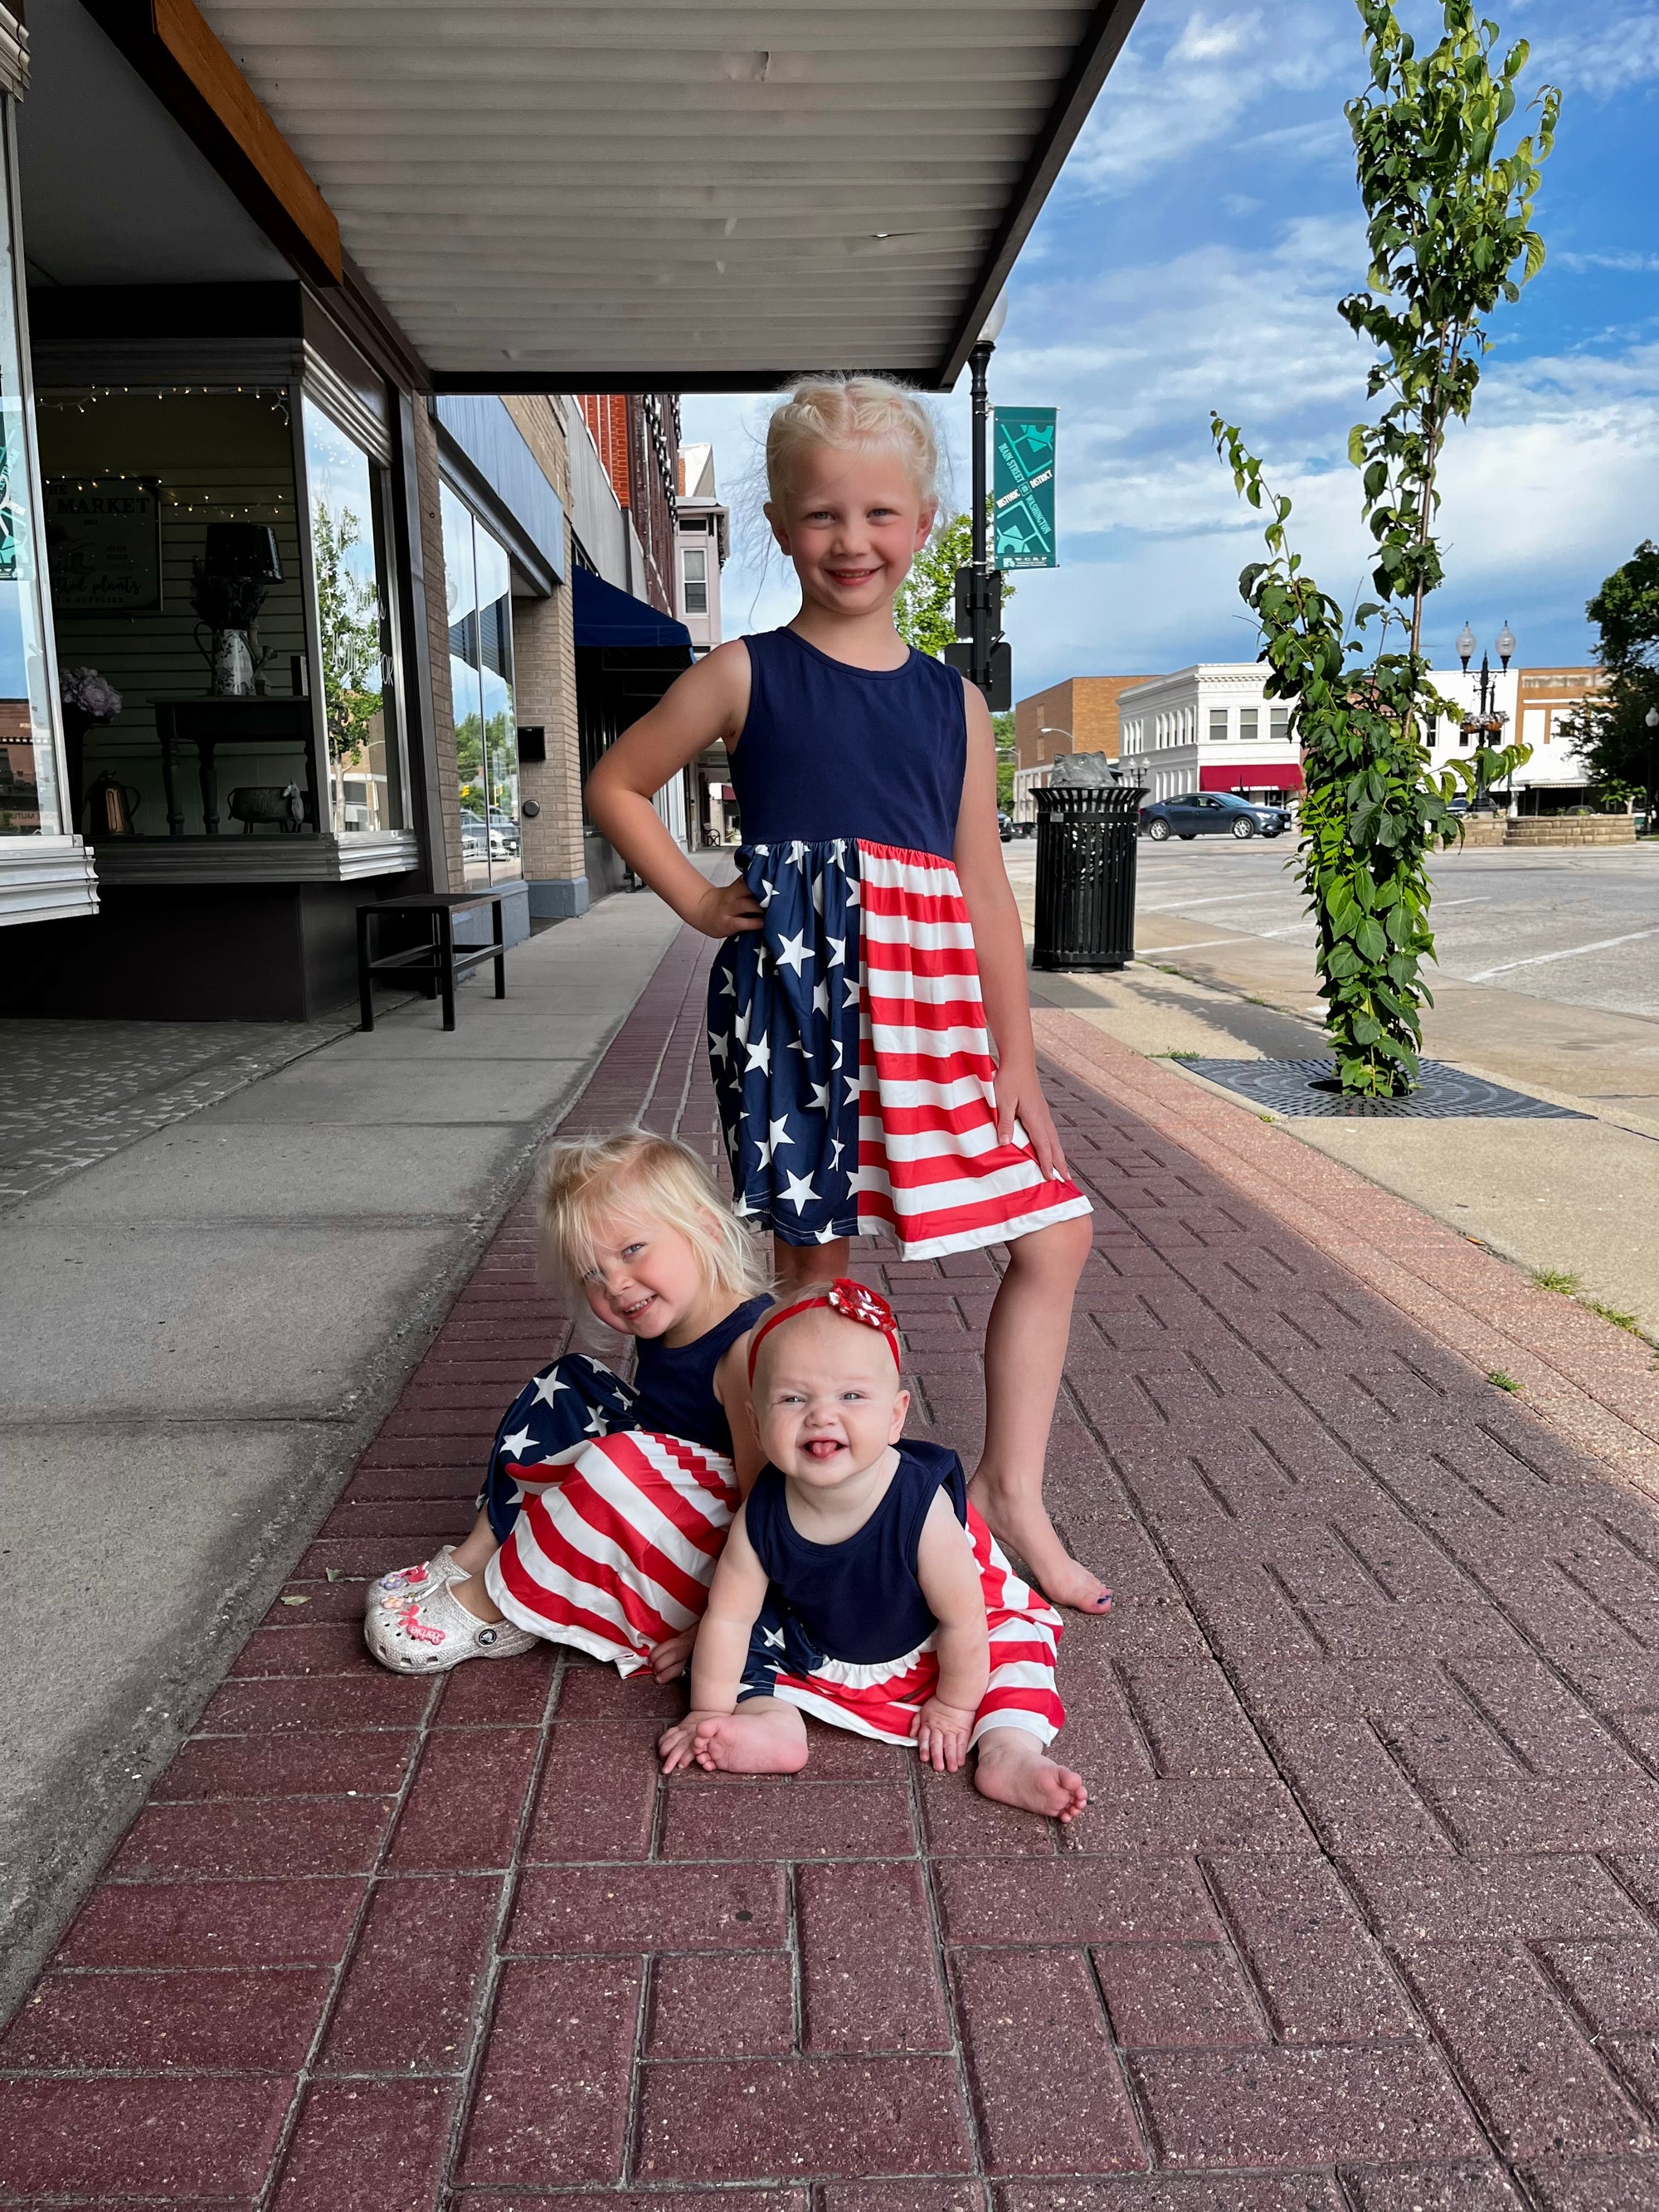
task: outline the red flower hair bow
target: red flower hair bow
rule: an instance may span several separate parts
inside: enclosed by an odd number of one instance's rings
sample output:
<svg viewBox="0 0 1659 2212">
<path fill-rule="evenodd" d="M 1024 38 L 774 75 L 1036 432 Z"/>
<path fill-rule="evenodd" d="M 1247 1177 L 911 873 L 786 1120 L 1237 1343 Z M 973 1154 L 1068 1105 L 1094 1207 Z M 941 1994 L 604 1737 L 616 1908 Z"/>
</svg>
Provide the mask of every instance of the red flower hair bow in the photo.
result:
<svg viewBox="0 0 1659 2212">
<path fill-rule="evenodd" d="M 752 1384 L 760 1343 L 771 1330 L 804 1311 L 825 1306 L 848 1319 L 878 1331 L 885 1338 L 897 1369 L 901 1365 L 896 1319 L 889 1304 L 878 1292 L 852 1279 L 836 1279 L 826 1286 L 768 1315 L 756 1329 L 750 1340 L 748 1359 L 749 1377 Z"/>
</svg>

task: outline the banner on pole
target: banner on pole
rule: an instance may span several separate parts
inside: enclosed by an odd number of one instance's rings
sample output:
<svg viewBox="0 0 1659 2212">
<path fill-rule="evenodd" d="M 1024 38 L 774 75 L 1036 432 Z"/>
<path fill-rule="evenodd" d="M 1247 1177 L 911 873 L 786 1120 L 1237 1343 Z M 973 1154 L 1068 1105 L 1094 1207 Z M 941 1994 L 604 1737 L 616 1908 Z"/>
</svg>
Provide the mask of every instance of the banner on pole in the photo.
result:
<svg viewBox="0 0 1659 2212">
<path fill-rule="evenodd" d="M 994 410 L 994 566 L 1000 570 L 1056 567 L 1054 464 L 1056 436 L 1055 408 L 998 408 Z"/>
</svg>

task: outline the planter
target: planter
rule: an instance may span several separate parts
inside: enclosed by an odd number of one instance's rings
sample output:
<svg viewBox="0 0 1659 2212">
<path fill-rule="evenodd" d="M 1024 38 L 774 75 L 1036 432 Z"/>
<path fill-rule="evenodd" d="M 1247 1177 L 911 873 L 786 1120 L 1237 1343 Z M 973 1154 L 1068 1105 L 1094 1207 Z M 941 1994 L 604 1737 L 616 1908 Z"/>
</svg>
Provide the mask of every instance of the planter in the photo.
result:
<svg viewBox="0 0 1659 2212">
<path fill-rule="evenodd" d="M 1462 849 L 1497 848 L 1505 843 L 1506 818 L 1502 813 L 1478 814 L 1471 812 L 1463 817 Z"/>
<path fill-rule="evenodd" d="M 1605 815 L 1517 817 L 1508 822 L 1506 842 L 1510 847 L 1565 848 L 1632 845 L 1635 842 L 1635 819 L 1631 813 Z"/>
</svg>

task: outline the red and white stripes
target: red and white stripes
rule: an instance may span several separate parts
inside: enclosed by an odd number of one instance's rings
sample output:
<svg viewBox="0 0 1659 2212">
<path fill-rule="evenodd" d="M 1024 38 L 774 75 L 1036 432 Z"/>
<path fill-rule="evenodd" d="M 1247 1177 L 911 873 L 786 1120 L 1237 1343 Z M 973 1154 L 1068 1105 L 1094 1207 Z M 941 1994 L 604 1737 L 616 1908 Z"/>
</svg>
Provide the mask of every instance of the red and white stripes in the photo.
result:
<svg viewBox="0 0 1659 2212">
<path fill-rule="evenodd" d="M 547 1468 L 534 1466 L 514 1472 L 530 1493 L 510 1534 L 486 1571 L 486 1587 L 505 1617 L 530 1632 L 580 1650 L 629 1675 L 646 1666 L 653 1646 L 702 1619 L 713 1571 L 738 1502 L 732 1462 L 702 1446 L 655 1433 L 622 1431 L 585 1447 L 556 1484 L 538 1492 L 532 1486 Z"/>
<path fill-rule="evenodd" d="M 979 1565 L 989 1630 L 990 1677 L 970 1737 L 975 1745 L 994 1728 L 1018 1727 L 1048 1745 L 1064 1723 L 1065 1712 L 1055 1686 L 1054 1667 L 1062 1626 L 1059 1615 L 1013 1573 L 978 1514 L 970 1507 L 966 1531 Z M 938 1685 L 938 1667 L 932 1636 L 921 1646 L 896 1661 L 869 1666 L 827 1660 L 808 1677 L 780 1673 L 773 1694 L 826 1723 L 882 1741 L 905 1743 L 914 1741 L 920 1709 Z"/>
<path fill-rule="evenodd" d="M 955 870 L 944 858 L 859 841 L 859 896 L 862 973 L 858 1214 L 861 1230 L 883 1223 L 897 1236 L 907 1259 L 923 1259 L 1000 1242 L 1091 1211 L 1088 1200 L 1073 1182 L 1046 1178 L 1019 1124 L 1008 1144 L 997 1139 L 994 1060 L 986 1024 L 970 919 Z"/>
</svg>

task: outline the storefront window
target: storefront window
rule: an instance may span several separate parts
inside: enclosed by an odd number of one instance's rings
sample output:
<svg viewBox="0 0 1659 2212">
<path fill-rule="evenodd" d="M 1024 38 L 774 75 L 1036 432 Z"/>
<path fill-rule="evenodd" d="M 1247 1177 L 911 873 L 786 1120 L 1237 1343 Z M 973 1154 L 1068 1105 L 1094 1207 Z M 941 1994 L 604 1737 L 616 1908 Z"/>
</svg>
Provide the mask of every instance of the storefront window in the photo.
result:
<svg viewBox="0 0 1659 2212">
<path fill-rule="evenodd" d="M 469 887 L 484 886 L 521 875 L 517 729 L 513 673 L 510 567 L 504 549 L 447 484 L 441 488 L 450 666 L 465 880 Z"/>
<path fill-rule="evenodd" d="M 55 738 L 54 659 L 39 561 L 40 501 L 31 407 L 19 339 L 21 270 L 16 232 L 13 104 L 0 96 L 0 838 L 71 830 L 60 805 Z"/>
<path fill-rule="evenodd" d="M 323 714 L 326 736 L 330 825 L 337 836 L 400 830 L 405 823 L 399 750 L 393 645 L 380 471 L 367 453 L 308 397 L 302 402 L 312 563 L 315 583 Z"/>
</svg>

